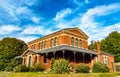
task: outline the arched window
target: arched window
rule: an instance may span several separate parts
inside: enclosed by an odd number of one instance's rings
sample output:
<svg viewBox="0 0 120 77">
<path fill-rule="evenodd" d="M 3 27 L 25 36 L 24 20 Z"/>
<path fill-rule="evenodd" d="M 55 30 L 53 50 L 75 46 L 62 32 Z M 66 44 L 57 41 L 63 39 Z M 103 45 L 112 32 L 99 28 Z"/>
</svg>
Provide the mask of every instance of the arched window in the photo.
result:
<svg viewBox="0 0 120 77">
<path fill-rule="evenodd" d="M 46 48 L 46 40 L 44 43 L 44 48 Z"/>
<path fill-rule="evenodd" d="M 74 45 L 74 37 L 72 37 L 71 40 L 71 44 Z"/>
<path fill-rule="evenodd" d="M 40 43 L 38 43 L 38 49 L 40 49 Z"/>
<path fill-rule="evenodd" d="M 55 37 L 54 42 L 54 46 L 58 45 L 57 44 L 57 37 Z"/>
<path fill-rule="evenodd" d="M 42 50 L 44 47 L 44 42 L 42 42 Z"/>
<path fill-rule="evenodd" d="M 80 38 L 80 48 L 82 48 L 82 40 Z"/>
<path fill-rule="evenodd" d="M 34 44 L 33 47 L 34 50 L 36 48 L 36 44 Z"/>
<path fill-rule="evenodd" d="M 53 44 L 53 39 L 51 39 L 51 43 L 50 45 L 52 48 Z"/>
<path fill-rule="evenodd" d="M 78 48 L 78 39 L 76 37 L 76 45 Z"/>
</svg>

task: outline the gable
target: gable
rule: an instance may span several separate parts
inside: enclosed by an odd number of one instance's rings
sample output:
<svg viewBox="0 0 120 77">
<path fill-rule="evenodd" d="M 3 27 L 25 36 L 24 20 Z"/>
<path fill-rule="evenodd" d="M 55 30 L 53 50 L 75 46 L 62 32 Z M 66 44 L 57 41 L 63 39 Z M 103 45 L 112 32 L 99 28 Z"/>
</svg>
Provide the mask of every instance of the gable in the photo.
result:
<svg viewBox="0 0 120 77">
<path fill-rule="evenodd" d="M 83 31 L 78 28 L 71 28 L 67 29 L 67 30 L 75 34 L 88 38 L 88 37 Z"/>
<path fill-rule="evenodd" d="M 35 54 L 35 52 L 30 50 L 26 50 L 22 55 L 22 56 L 26 55 L 30 55 Z"/>
</svg>

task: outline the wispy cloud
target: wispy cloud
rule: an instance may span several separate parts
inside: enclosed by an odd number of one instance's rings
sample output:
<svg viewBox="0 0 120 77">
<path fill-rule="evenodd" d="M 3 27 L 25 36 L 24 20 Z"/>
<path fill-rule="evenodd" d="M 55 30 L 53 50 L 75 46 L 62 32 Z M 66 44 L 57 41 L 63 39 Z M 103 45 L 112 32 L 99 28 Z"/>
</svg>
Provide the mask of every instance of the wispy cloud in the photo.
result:
<svg viewBox="0 0 120 77">
<path fill-rule="evenodd" d="M 72 10 L 69 8 L 62 10 L 61 11 L 57 13 L 55 18 L 52 19 L 56 21 L 57 21 L 63 18 L 72 13 Z"/>
<path fill-rule="evenodd" d="M 120 11 L 120 6 L 119 8 L 120 3 L 116 3 L 118 4 L 113 4 L 101 6 L 98 6 L 94 8 L 90 9 L 85 13 L 83 14 L 80 20 L 80 22 L 79 27 L 83 29 L 85 31 L 90 35 L 90 40 L 97 40 L 105 38 L 106 35 L 107 37 L 108 33 L 110 32 L 116 29 L 114 28 L 117 23 L 115 23 L 115 24 L 111 26 L 112 25 L 107 25 L 109 27 L 103 27 L 106 26 L 104 23 L 104 26 L 100 26 L 102 25 L 103 25 L 103 24 L 96 21 L 95 18 L 98 17 L 108 15 L 113 13 L 117 11 Z M 109 32 L 107 33 L 103 33 L 105 32 Z M 82 27 L 83 26 L 85 27 Z"/>
<path fill-rule="evenodd" d="M 2 25 L 4 26 L 0 26 L 0 34 L 3 34 L 1 35 L 5 34 L 9 34 L 16 31 L 20 31 L 22 29 L 20 27 L 12 25 Z"/>
<path fill-rule="evenodd" d="M 64 16 L 67 16 L 63 13 L 61 12 L 57 13 L 56 18 L 57 19 L 61 18 L 59 19 L 63 20 L 56 23 L 58 24 L 55 24 L 57 28 L 61 29 L 71 27 L 79 27 L 81 29 L 90 36 L 89 40 L 89 44 L 91 40 L 99 40 L 105 38 L 109 33 L 110 32 L 115 30 L 117 28 L 114 28 L 116 24 L 118 25 L 118 23 L 112 24 L 114 25 L 106 25 L 99 22 L 97 22 L 95 18 L 97 17 L 104 16 L 111 14 L 115 12 L 120 11 L 120 6 L 119 8 L 120 3 L 116 3 L 116 4 L 105 5 L 99 6 L 89 9 L 84 13 L 80 14 L 82 13 L 77 13 L 80 15 L 75 15 L 78 17 L 75 17 L 71 20 L 66 20 L 65 21 Z M 72 13 L 76 11 L 73 10 L 69 13 L 74 14 Z M 104 33 L 104 31 L 109 31 L 106 33 Z M 58 15 L 62 15 L 63 14 L 63 17 Z M 105 26 L 109 26 L 107 27 L 103 27 Z M 103 26 L 101 26 L 102 24 Z"/>
<path fill-rule="evenodd" d="M 42 26 L 28 26 L 23 30 L 24 31 L 20 33 L 23 34 L 33 34 L 46 35 L 52 32 L 52 30 L 51 29 L 47 29 Z"/>
<path fill-rule="evenodd" d="M 36 17 L 32 17 L 32 19 L 31 19 L 34 23 L 38 24 L 39 23 L 41 18 Z"/>
</svg>

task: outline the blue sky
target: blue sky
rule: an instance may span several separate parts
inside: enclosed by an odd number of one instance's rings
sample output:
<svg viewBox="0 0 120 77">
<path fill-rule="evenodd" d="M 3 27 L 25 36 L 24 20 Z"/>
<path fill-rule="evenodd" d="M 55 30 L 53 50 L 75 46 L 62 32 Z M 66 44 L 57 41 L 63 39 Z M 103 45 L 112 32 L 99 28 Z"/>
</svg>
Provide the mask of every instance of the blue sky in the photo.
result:
<svg viewBox="0 0 120 77">
<path fill-rule="evenodd" d="M 18 38 L 25 41 L 26 42 L 36 39 L 59 30 L 65 28 L 78 27 L 86 33 L 89 37 L 89 42 L 92 40 L 99 40 L 103 39 L 112 31 L 116 31 L 120 32 L 120 0 L 0 0 L 0 39 L 2 39 L 5 37 L 13 37 Z"/>
</svg>

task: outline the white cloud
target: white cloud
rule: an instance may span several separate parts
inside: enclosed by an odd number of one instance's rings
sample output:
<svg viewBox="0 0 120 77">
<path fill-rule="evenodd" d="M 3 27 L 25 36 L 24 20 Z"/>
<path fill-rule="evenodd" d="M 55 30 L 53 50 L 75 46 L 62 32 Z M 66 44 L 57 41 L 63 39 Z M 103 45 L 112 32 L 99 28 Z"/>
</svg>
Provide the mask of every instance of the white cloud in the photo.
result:
<svg viewBox="0 0 120 77">
<path fill-rule="evenodd" d="M 63 19 L 61 20 L 63 21 L 60 21 L 56 24 L 55 24 L 57 28 L 61 29 L 66 28 L 72 27 L 76 27 L 76 26 L 83 30 L 89 37 L 89 44 L 91 40 L 100 40 L 104 38 L 112 31 L 116 30 L 116 26 L 120 31 L 120 28 L 117 27 L 120 27 L 119 24 L 120 23 L 118 23 L 111 25 L 106 25 L 96 21 L 95 18 L 96 17 L 98 17 L 108 15 L 116 12 L 120 10 L 120 6 L 119 8 L 120 3 L 115 3 L 117 4 L 113 4 L 107 5 L 99 6 L 89 9 L 83 14 L 78 16 L 76 15 L 78 17 L 73 18 L 71 21 L 64 20 L 64 16 L 59 19 Z M 71 11 L 71 13 L 75 12 L 73 11 L 75 10 Z M 58 20 L 59 18 L 59 17 L 57 18 L 57 14 L 56 17 Z M 100 26 L 103 25 L 105 26 Z M 103 27 L 106 26 L 108 27 Z M 61 12 L 60 14 L 62 14 Z"/>
<path fill-rule="evenodd" d="M 55 18 L 52 19 L 57 21 L 65 17 L 69 14 L 71 14 L 72 10 L 69 8 L 62 10 L 61 11 L 57 13 Z"/>
<path fill-rule="evenodd" d="M 85 3 L 89 3 L 89 0 L 85 0 Z"/>
<path fill-rule="evenodd" d="M 16 8 L 16 10 L 14 10 L 17 15 L 26 14 L 30 14 L 31 12 L 31 10 L 26 7 L 20 7 Z"/>
<path fill-rule="evenodd" d="M 52 30 L 44 28 L 45 27 L 39 26 L 28 26 L 23 30 L 24 31 L 20 33 L 23 34 L 35 34 L 46 35 L 52 32 Z"/>
<path fill-rule="evenodd" d="M 23 19 L 24 18 L 28 20 L 33 20 L 31 21 L 36 20 L 33 22 L 38 22 L 38 21 L 37 17 L 36 19 L 31 17 L 35 17 L 35 15 L 31 9 L 30 9 L 26 6 L 22 6 L 22 2 L 23 3 L 25 2 L 18 1 L 14 2 L 10 0 L 11 1 L 7 0 L 0 0 L 0 9 L 3 9 L 1 10 L 0 11 L 1 11 L 0 14 L 4 14 L 3 15 L 5 14 L 5 17 L 4 16 L 0 16 L 4 18 L 5 18 L 6 16 L 6 20 L 8 18 L 13 20 L 9 20 L 9 22 L 13 21 L 11 22 L 20 21 L 21 17 Z M 24 0 L 22 1 L 27 1 L 29 3 L 36 1 L 34 0 L 32 1 L 28 0 Z"/>
<path fill-rule="evenodd" d="M 16 31 L 20 31 L 22 29 L 20 27 L 12 25 L 2 25 L 4 26 L 0 26 L 0 34 L 9 34 Z"/>
<path fill-rule="evenodd" d="M 117 31 L 120 32 L 120 21 L 119 23 L 115 23 L 115 24 L 104 27 L 101 28 L 101 30 L 100 28 L 98 32 L 95 32 L 97 33 L 92 35 L 91 33 L 90 40 L 101 40 L 105 38 L 105 37 L 109 35 L 109 33 L 113 31 Z"/>
<path fill-rule="evenodd" d="M 105 36 L 107 36 L 109 32 L 113 31 L 114 29 L 114 27 L 111 28 L 111 26 L 109 24 L 108 27 L 103 27 L 107 25 L 102 26 L 100 26 L 104 24 L 95 21 L 95 17 L 108 15 L 120 10 L 120 6 L 119 8 L 120 3 L 116 3 L 118 4 L 113 4 L 101 6 L 98 6 L 94 8 L 90 9 L 86 12 L 84 13 L 80 19 L 80 22 L 79 27 L 83 29 L 82 30 L 90 36 L 90 40 L 89 38 L 90 42 L 92 40 L 99 40 L 105 38 Z M 106 32 L 108 33 L 103 33 Z M 112 26 L 114 26 L 113 24 Z"/>
<path fill-rule="evenodd" d="M 18 36 L 20 37 L 16 37 L 18 38 L 25 41 L 27 43 L 34 40 L 38 38 L 39 38 L 41 37 L 29 36 Z"/>
<path fill-rule="evenodd" d="M 100 6 L 90 9 L 84 14 L 83 15 L 81 19 L 81 25 L 85 25 L 83 26 L 88 27 L 90 26 L 93 27 L 99 24 L 95 22 L 94 21 L 94 17 L 99 16 L 108 15 L 109 14 L 117 11 L 120 10 L 120 7 L 119 6 L 120 4 L 111 4 L 111 5 Z"/>
<path fill-rule="evenodd" d="M 33 16 L 31 20 L 33 21 L 33 22 L 37 24 L 38 22 L 39 24 L 40 18 L 34 17 Z"/>
</svg>

